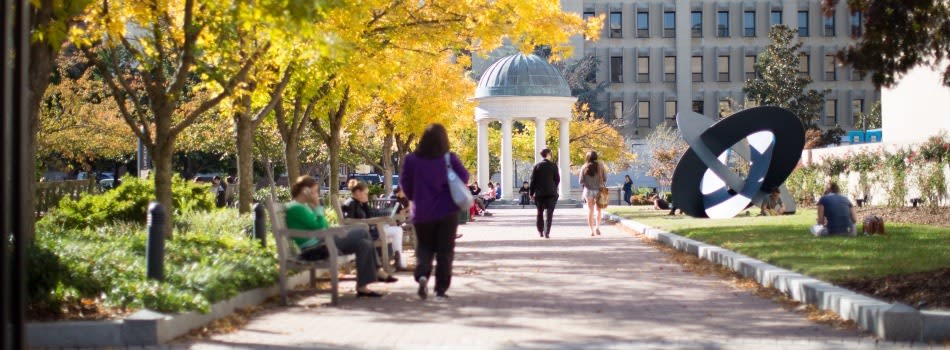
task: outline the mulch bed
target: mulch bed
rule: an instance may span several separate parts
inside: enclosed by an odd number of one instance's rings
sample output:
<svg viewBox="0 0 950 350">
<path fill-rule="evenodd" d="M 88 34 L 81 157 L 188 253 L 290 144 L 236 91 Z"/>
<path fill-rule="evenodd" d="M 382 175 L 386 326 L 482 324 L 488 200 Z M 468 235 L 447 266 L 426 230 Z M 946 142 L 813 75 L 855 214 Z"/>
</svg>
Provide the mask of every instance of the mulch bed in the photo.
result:
<svg viewBox="0 0 950 350">
<path fill-rule="evenodd" d="M 940 270 L 859 280 L 839 281 L 836 284 L 849 289 L 867 294 L 886 301 L 893 302 L 898 301 L 919 309 L 950 309 L 950 268 Z"/>
<path fill-rule="evenodd" d="M 940 270 L 889 276 L 859 280 L 835 281 L 838 285 L 891 302 L 901 302 L 917 308 L 928 309 L 950 309 L 950 268 Z M 892 208 L 882 207 L 855 207 L 859 224 L 866 215 L 876 215 L 882 217 L 886 223 L 902 223 L 927 225 L 947 227 L 950 236 L 950 211 L 945 208 L 934 210 L 925 206 L 917 207 Z"/>
<path fill-rule="evenodd" d="M 860 226 L 861 219 L 868 215 L 877 215 L 884 219 L 886 223 L 900 223 L 930 225 L 946 227 L 950 228 L 950 210 L 947 208 L 939 208 L 934 210 L 925 206 L 917 207 L 890 208 L 884 207 L 855 207 Z"/>
</svg>

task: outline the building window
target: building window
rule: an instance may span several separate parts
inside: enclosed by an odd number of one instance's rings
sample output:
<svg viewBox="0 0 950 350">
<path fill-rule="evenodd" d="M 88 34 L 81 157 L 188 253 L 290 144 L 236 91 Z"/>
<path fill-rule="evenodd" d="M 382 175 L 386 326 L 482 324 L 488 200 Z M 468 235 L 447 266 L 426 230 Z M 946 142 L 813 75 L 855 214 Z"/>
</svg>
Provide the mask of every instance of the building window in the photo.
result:
<svg viewBox="0 0 950 350">
<path fill-rule="evenodd" d="M 637 29 L 637 37 L 641 38 L 645 38 L 649 37 L 649 16 L 648 12 L 637 12 L 637 19 L 636 23 Z"/>
<path fill-rule="evenodd" d="M 748 37 L 755 37 L 755 11 L 745 11 L 743 14 L 743 36 Z"/>
<path fill-rule="evenodd" d="M 824 77 L 826 81 L 836 81 L 836 60 L 834 55 L 826 55 L 824 64 L 825 66 L 824 73 Z"/>
<path fill-rule="evenodd" d="M 585 11 L 583 14 L 583 18 L 586 23 L 590 18 L 595 17 L 595 13 L 591 11 Z M 588 39 L 585 34 L 584 38 L 587 39 Z"/>
<path fill-rule="evenodd" d="M 663 13 L 663 37 L 675 37 L 675 12 L 669 11 Z"/>
<path fill-rule="evenodd" d="M 692 101 L 692 111 L 699 114 L 704 114 L 704 101 L 699 100 L 701 101 Z"/>
<path fill-rule="evenodd" d="M 729 37 L 729 15 L 728 11 L 718 11 L 717 14 L 717 37 Z"/>
<path fill-rule="evenodd" d="M 703 82 L 703 56 L 692 56 L 691 60 L 692 82 Z"/>
<path fill-rule="evenodd" d="M 811 75 L 810 74 L 810 57 L 807 53 L 802 53 L 799 58 L 799 71 L 800 75 L 805 76 Z"/>
<path fill-rule="evenodd" d="M 650 71 L 649 66 L 649 56 L 642 56 L 637 58 L 637 82 L 642 83 L 649 83 L 649 75 Z"/>
<path fill-rule="evenodd" d="M 850 28 L 851 36 L 856 37 L 860 37 L 863 33 L 862 27 L 863 21 L 863 14 L 859 11 L 852 11 L 850 18 Z"/>
<path fill-rule="evenodd" d="M 691 11 L 691 34 L 693 38 L 702 38 L 702 11 Z"/>
<path fill-rule="evenodd" d="M 838 124 L 837 117 L 837 101 L 833 99 L 825 100 L 825 108 L 824 106 L 825 112 L 825 126 L 834 126 Z"/>
<path fill-rule="evenodd" d="M 782 18 L 783 14 L 781 10 L 772 10 L 770 14 L 770 24 L 769 22 L 770 27 L 775 25 L 782 24 L 783 24 L 783 20 Z"/>
<path fill-rule="evenodd" d="M 753 80 L 757 78 L 757 73 L 755 69 L 756 55 L 745 55 L 743 65 L 744 66 L 745 76 L 746 80 Z"/>
<path fill-rule="evenodd" d="M 855 69 L 852 68 L 851 71 L 851 81 L 862 81 L 863 79 L 863 78 L 859 72 Z"/>
<path fill-rule="evenodd" d="M 669 82 L 675 82 L 676 78 L 676 56 L 664 56 L 664 81 Z"/>
<path fill-rule="evenodd" d="M 665 114 L 666 112 L 665 118 L 669 121 L 671 122 L 672 126 L 675 126 L 675 119 L 677 111 L 677 102 L 675 101 L 666 101 L 665 104 Z"/>
<path fill-rule="evenodd" d="M 611 67 L 610 65 L 611 73 L 611 83 L 623 83 L 623 58 L 619 56 L 612 56 L 611 59 Z"/>
<path fill-rule="evenodd" d="M 650 128 L 650 101 L 638 101 L 637 126 L 641 127 Z"/>
<path fill-rule="evenodd" d="M 623 118 L 623 102 L 621 101 L 616 101 L 612 102 L 613 111 L 613 115 L 612 116 L 614 120 L 622 120 Z"/>
<path fill-rule="evenodd" d="M 718 81 L 723 82 L 729 82 L 729 76 L 730 56 L 719 56 L 717 61 Z"/>
<path fill-rule="evenodd" d="M 835 13 L 832 13 L 829 15 L 826 14 L 823 20 L 824 36 L 831 37 L 835 36 Z"/>
<path fill-rule="evenodd" d="M 609 27 L 610 31 L 609 34 L 610 38 L 622 38 L 622 12 L 610 12 Z"/>
<path fill-rule="evenodd" d="M 856 99 L 852 100 L 852 109 L 851 113 L 852 117 L 852 124 L 854 124 L 855 120 L 856 117 L 864 111 L 864 100 L 862 99 Z M 860 127 L 864 128 L 865 126 L 861 125 Z M 858 124 L 853 126 L 858 127 Z"/>
<path fill-rule="evenodd" d="M 809 21 L 808 23 L 809 17 L 809 11 L 805 10 L 802 11 L 798 11 L 798 37 L 809 37 Z"/>
</svg>

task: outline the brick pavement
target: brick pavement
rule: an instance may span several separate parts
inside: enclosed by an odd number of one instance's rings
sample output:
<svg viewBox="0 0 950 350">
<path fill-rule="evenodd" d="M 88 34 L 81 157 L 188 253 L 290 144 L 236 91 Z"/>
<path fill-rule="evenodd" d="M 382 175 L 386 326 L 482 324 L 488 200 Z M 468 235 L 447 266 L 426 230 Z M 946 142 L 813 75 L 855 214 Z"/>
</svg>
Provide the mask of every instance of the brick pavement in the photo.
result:
<svg viewBox="0 0 950 350">
<path fill-rule="evenodd" d="M 622 348 L 705 349 L 738 348 L 839 349 L 876 348 L 872 336 L 855 330 L 837 330 L 807 321 L 801 314 L 785 311 L 776 304 L 710 276 L 697 276 L 664 259 L 663 254 L 612 226 L 602 226 L 603 237 L 589 238 L 583 209 L 556 210 L 551 240 L 539 239 L 534 228 L 533 210 L 496 210 L 494 215 L 460 227 L 464 237 L 458 241 L 450 302 L 420 301 L 410 273 L 399 273 L 400 281 L 390 285 L 374 284 L 375 289 L 388 291 L 389 295 L 377 300 L 355 299 L 352 281 L 342 282 L 343 294 L 338 308 L 324 305 L 330 301 L 327 294 L 310 295 L 291 307 L 278 307 L 265 311 L 239 331 L 200 341 L 169 344 L 203 349 L 232 348 L 419 349 L 618 349 Z"/>
</svg>

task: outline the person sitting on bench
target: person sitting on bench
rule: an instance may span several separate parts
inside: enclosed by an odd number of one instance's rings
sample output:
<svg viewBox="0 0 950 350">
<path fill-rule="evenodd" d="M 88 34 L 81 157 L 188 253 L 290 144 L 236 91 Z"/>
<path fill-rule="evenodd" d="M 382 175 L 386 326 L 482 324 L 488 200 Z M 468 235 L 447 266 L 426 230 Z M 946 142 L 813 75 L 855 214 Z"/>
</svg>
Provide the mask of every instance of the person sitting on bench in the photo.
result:
<svg viewBox="0 0 950 350">
<path fill-rule="evenodd" d="M 379 265 L 373 246 L 371 237 L 368 231 L 362 228 L 357 228 L 349 231 L 345 237 L 335 237 L 334 242 L 342 254 L 355 254 L 356 258 L 357 280 L 357 297 L 381 297 L 382 294 L 368 289 L 368 284 L 378 281 L 389 282 L 396 282 L 395 278 L 378 269 Z M 324 208 L 320 205 L 319 188 L 319 183 L 312 177 L 304 175 L 298 178 L 291 189 L 292 201 L 286 205 L 285 220 L 288 228 L 302 230 L 320 230 L 328 228 L 329 224 L 326 218 Z M 294 237 L 293 241 L 301 250 L 300 259 L 311 261 L 325 259 L 328 255 L 326 247 L 318 238 Z"/>
<path fill-rule="evenodd" d="M 369 197 L 369 190 L 368 186 L 365 182 L 353 179 L 348 182 L 348 187 L 351 193 L 351 197 L 344 202 L 341 207 L 344 217 L 352 219 L 365 219 L 373 217 L 377 217 L 386 216 L 390 214 L 377 211 L 371 208 L 368 203 Z M 385 225 L 384 230 L 388 240 L 391 245 L 394 257 L 397 263 L 398 269 L 405 269 L 407 266 L 402 248 L 403 238 L 403 231 L 399 226 Z M 379 233 L 375 224 L 370 227 L 370 233 L 374 240 L 378 240 Z"/>
</svg>

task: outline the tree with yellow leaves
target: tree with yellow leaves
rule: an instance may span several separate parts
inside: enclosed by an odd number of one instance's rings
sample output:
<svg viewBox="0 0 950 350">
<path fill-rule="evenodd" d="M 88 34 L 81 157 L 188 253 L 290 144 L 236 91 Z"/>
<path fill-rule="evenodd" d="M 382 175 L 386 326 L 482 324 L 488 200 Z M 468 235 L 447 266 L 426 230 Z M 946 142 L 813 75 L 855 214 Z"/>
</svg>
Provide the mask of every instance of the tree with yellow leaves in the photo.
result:
<svg viewBox="0 0 950 350">
<path fill-rule="evenodd" d="M 103 2 L 89 8 L 84 17 L 86 25 L 82 30 L 75 29 L 72 41 L 82 49 L 87 59 L 93 64 L 108 86 L 123 119 L 152 155 L 155 168 L 156 197 L 168 213 L 174 213 L 171 196 L 172 160 L 178 135 L 230 95 L 247 79 L 249 73 L 271 44 L 266 40 L 250 41 L 240 40 L 238 28 L 248 28 L 249 24 L 264 20 L 260 14 L 281 9 L 276 4 L 239 1 L 203 2 L 199 7 L 194 0 L 148 1 L 115 0 Z M 171 237 L 171 225 L 167 225 L 165 235 Z"/>
</svg>

